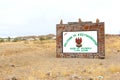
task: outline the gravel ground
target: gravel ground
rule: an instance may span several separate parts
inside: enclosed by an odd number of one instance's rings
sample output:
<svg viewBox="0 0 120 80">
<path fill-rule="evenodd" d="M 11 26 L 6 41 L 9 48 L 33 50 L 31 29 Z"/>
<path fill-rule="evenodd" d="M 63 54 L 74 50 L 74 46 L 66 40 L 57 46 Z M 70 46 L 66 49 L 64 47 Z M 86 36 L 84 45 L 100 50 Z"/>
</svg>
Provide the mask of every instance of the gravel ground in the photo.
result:
<svg viewBox="0 0 120 80">
<path fill-rule="evenodd" d="M 107 35 L 106 40 L 106 58 L 104 59 L 94 59 L 76 58 L 56 58 L 55 45 L 56 47 L 55 41 L 51 41 L 41 42 L 38 41 L 34 42 L 10 42 L 0 43 L 0 80 L 120 80 L 120 37 L 116 36 L 112 36 L 108 37 Z"/>
</svg>

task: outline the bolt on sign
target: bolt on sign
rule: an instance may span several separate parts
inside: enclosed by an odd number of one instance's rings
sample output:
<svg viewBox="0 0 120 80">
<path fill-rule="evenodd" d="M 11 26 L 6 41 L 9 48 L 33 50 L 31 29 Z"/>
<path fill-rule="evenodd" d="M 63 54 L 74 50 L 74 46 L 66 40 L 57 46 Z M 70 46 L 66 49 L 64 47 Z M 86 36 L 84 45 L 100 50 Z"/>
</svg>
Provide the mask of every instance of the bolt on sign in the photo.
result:
<svg viewBox="0 0 120 80">
<path fill-rule="evenodd" d="M 57 24 L 56 27 L 56 57 L 58 57 L 63 58 L 61 57 L 70 58 L 97 58 L 104 59 L 105 57 L 105 37 L 104 22 L 99 22 L 99 19 L 96 19 L 96 22 L 94 23 L 90 21 L 84 22 L 80 20 L 82 19 L 79 19 L 78 22 L 68 22 L 68 24 L 63 24 L 63 22 L 61 19 L 60 24 Z"/>
</svg>

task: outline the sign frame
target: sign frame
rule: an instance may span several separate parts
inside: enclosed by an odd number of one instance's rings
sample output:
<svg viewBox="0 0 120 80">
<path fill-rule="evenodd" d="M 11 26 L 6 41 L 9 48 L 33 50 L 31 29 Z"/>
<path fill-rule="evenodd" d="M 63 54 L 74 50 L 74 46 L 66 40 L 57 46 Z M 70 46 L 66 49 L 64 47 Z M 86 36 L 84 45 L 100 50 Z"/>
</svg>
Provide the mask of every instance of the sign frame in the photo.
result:
<svg viewBox="0 0 120 80">
<path fill-rule="evenodd" d="M 57 24 L 56 27 L 56 57 L 59 58 L 91 58 L 100 59 L 104 59 L 105 57 L 105 35 L 104 22 L 99 22 L 99 19 L 96 19 L 96 22 L 94 23 L 90 21 L 86 22 L 82 22 L 79 18 L 79 21 L 77 22 L 68 22 L 68 24 L 63 24 L 62 20 L 61 19 L 60 24 Z M 63 53 L 63 32 L 78 32 L 80 31 L 97 31 L 97 39 L 98 43 L 97 41 L 98 45 L 97 43 L 98 48 L 98 52 L 94 53 L 83 53 L 85 54 L 81 53 Z"/>
</svg>

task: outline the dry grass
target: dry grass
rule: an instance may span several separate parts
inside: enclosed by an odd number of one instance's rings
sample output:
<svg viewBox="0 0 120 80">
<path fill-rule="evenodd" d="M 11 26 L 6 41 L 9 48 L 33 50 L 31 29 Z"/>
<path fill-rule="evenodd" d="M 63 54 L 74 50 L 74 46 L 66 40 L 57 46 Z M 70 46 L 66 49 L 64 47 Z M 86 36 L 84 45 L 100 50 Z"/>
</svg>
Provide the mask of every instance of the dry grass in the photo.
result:
<svg viewBox="0 0 120 80">
<path fill-rule="evenodd" d="M 119 49 L 120 51 L 120 37 L 116 36 L 112 36 L 114 37 L 106 37 L 106 59 L 102 60 L 98 59 L 89 59 L 71 58 L 56 58 L 55 54 L 56 48 L 55 40 L 51 40 L 35 41 L 28 41 L 14 42 L 10 42 L 0 43 L 0 80 L 12 79 L 23 80 L 119 80 L 120 78 L 120 54 Z"/>
<path fill-rule="evenodd" d="M 117 65 L 111 64 L 109 67 L 109 71 L 112 73 L 120 73 L 120 64 L 115 64 Z"/>
</svg>

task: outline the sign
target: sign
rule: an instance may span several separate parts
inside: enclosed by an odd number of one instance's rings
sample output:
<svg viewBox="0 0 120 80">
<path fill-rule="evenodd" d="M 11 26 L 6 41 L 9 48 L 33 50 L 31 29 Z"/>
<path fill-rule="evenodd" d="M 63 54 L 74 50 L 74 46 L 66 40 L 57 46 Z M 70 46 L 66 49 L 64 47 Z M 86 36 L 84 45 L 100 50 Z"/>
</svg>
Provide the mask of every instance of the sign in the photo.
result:
<svg viewBox="0 0 120 80">
<path fill-rule="evenodd" d="M 81 31 L 77 32 L 63 32 L 63 53 L 97 53 L 98 51 L 98 46 L 97 48 L 98 43 L 97 38 L 97 31 Z"/>
<path fill-rule="evenodd" d="M 56 25 L 56 57 L 59 58 L 87 58 L 104 59 L 105 57 L 105 33 L 104 22 L 100 22 L 99 19 L 96 19 L 96 22 L 88 21 L 83 21 L 80 19 L 78 19 L 78 22 L 69 22 L 64 24 L 62 19 L 59 24 Z"/>
</svg>

